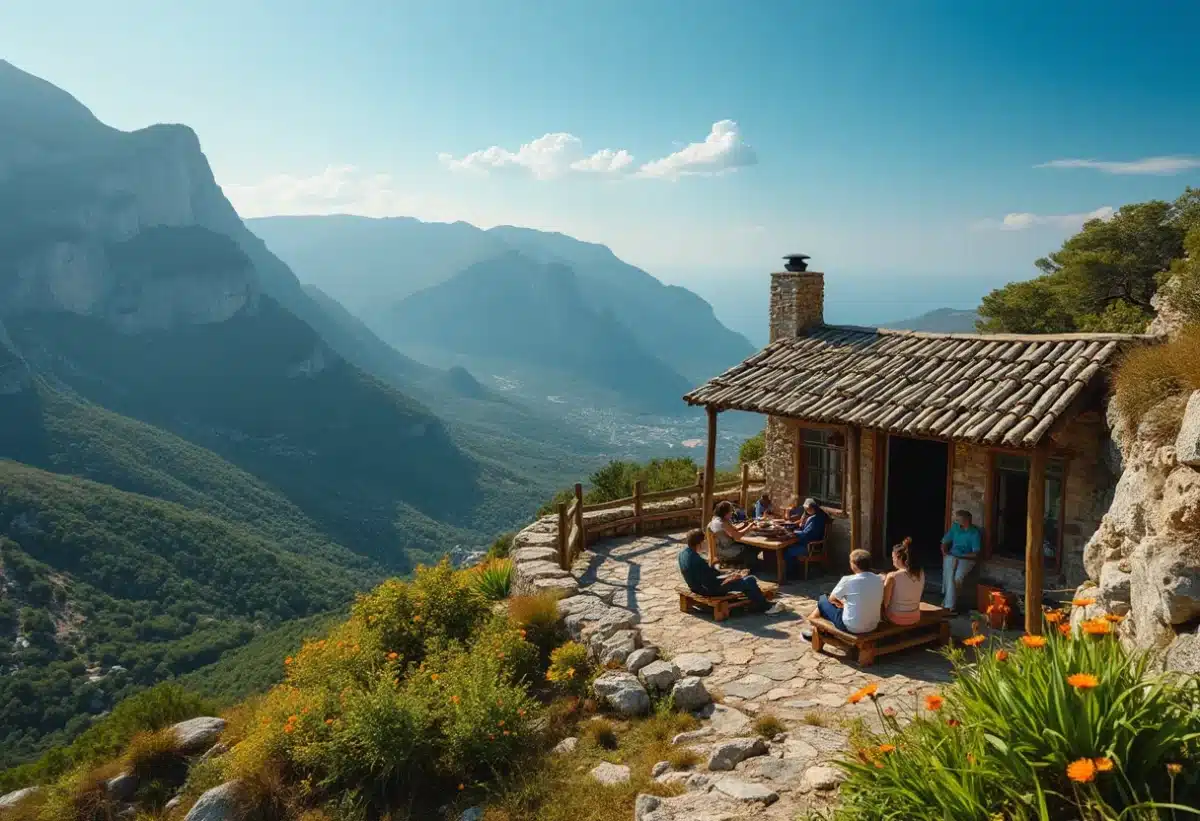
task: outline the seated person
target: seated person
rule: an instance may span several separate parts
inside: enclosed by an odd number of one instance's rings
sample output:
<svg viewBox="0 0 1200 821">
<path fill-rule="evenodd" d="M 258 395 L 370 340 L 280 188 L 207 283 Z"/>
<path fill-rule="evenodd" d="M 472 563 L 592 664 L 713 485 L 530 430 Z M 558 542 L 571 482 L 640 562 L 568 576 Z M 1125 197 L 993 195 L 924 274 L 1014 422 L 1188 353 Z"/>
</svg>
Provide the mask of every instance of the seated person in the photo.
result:
<svg viewBox="0 0 1200 821">
<path fill-rule="evenodd" d="M 746 522 L 748 518 L 746 511 L 740 506 L 735 505 L 732 520 L 733 522 L 738 523 Z"/>
<path fill-rule="evenodd" d="M 796 559 L 807 555 L 808 546 L 811 542 L 824 540 L 829 516 L 811 497 L 804 500 L 803 509 L 804 513 L 800 521 L 799 526 L 795 531 L 795 535 L 798 539 L 797 543 L 787 549 L 785 555 L 794 564 Z"/>
<path fill-rule="evenodd" d="M 685 547 L 678 555 L 678 566 L 687 586 L 695 594 L 705 596 L 721 596 L 742 592 L 751 602 L 750 610 L 773 613 L 782 611 L 781 605 L 771 606 L 762 593 L 755 578 L 744 571 L 721 575 L 704 559 L 699 550 L 706 538 L 701 530 L 693 530 L 687 534 Z"/>
<path fill-rule="evenodd" d="M 787 521 L 795 523 L 802 521 L 805 514 L 805 509 L 798 496 L 793 496 L 789 507 L 785 515 Z"/>
<path fill-rule="evenodd" d="M 838 629 L 848 633 L 861 634 L 874 630 L 880 622 L 884 590 L 884 578 L 871 572 L 871 557 L 868 551 L 859 549 L 851 552 L 850 563 L 852 574 L 841 578 L 829 596 L 821 595 L 816 609 L 809 614 L 809 619 L 820 617 L 829 621 Z M 811 628 L 800 631 L 806 639 L 811 639 Z"/>
<path fill-rule="evenodd" d="M 883 605 L 885 618 L 891 623 L 898 625 L 911 625 L 920 622 L 920 607 L 925 581 L 924 571 L 913 566 L 910 549 L 912 539 L 906 537 L 901 544 L 895 545 L 892 550 L 892 560 L 895 570 L 884 577 L 884 592 Z"/>
<path fill-rule="evenodd" d="M 942 539 L 941 548 L 943 556 L 943 607 L 953 611 L 956 605 L 957 593 L 967 575 L 973 570 L 981 549 L 981 531 L 972 522 L 972 514 L 966 510 L 957 510 L 955 516 L 955 521 Z"/>
<path fill-rule="evenodd" d="M 754 526 L 750 521 L 735 525 L 732 520 L 734 507 L 730 501 L 721 501 L 716 505 L 713 517 L 708 526 L 709 531 L 713 533 L 716 543 L 716 557 L 721 564 L 747 564 L 757 555 L 758 551 L 739 543 L 738 539 Z"/>
<path fill-rule="evenodd" d="M 754 511 L 756 519 L 763 519 L 768 518 L 774 515 L 774 511 L 772 503 L 768 494 L 764 492 L 755 503 Z"/>
</svg>

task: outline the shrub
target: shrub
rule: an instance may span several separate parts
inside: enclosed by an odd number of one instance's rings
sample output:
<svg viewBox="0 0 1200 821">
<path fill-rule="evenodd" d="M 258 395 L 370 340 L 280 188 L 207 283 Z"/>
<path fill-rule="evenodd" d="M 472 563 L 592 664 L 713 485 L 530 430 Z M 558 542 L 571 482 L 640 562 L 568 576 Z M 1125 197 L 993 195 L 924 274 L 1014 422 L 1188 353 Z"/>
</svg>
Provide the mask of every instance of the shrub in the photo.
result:
<svg viewBox="0 0 1200 821">
<path fill-rule="evenodd" d="M 507 598 L 510 592 L 514 569 L 513 561 L 509 559 L 494 559 L 483 564 L 471 571 L 473 575 L 472 581 L 475 588 L 483 597 L 490 601 L 498 601 Z"/>
<path fill-rule="evenodd" d="M 1145 817 L 1158 817 L 1146 802 L 1186 804 L 1200 800 L 1200 746 L 1200 684 L 1151 674 L 1149 655 L 1126 652 L 1112 633 L 1111 621 L 1102 618 L 1089 621 L 1076 635 L 1063 635 L 1050 624 L 1046 639 L 1006 646 L 996 643 L 969 651 L 950 650 L 956 680 L 941 694 L 929 697 L 912 722 L 902 729 L 894 716 L 879 713 L 885 732 L 859 743 L 857 757 L 843 762 L 848 774 L 838 818 L 856 821 L 906 817 L 940 817 L 960 819 L 1038 819 L 1061 818 L 1112 819 L 1134 807 L 1145 809 Z M 867 688 L 854 696 L 860 700 L 875 693 Z"/>
<path fill-rule="evenodd" d="M 559 596 L 551 590 L 531 596 L 522 596 L 514 597 L 509 600 L 509 614 L 513 622 L 526 631 L 527 639 L 540 649 L 543 653 L 548 654 L 566 637 L 565 632 L 557 606 Z"/>
<path fill-rule="evenodd" d="M 753 731 L 762 738 L 769 740 L 773 738 L 781 733 L 785 732 L 786 728 L 782 721 L 774 715 L 767 713 L 763 713 L 756 717 L 752 725 Z"/>
<path fill-rule="evenodd" d="M 618 741 L 614 724 L 606 718 L 595 717 L 588 721 L 583 727 L 583 736 L 599 747 L 610 750 L 617 749 Z"/>
<path fill-rule="evenodd" d="M 688 770 L 700 763 L 702 757 L 693 749 L 689 747 L 679 747 L 671 751 L 666 760 L 674 770 Z"/>
<path fill-rule="evenodd" d="M 589 665 L 586 647 L 573 641 L 568 641 L 552 651 L 546 677 L 549 681 L 564 692 L 576 696 L 581 696 L 587 692 L 589 685 Z"/>
<path fill-rule="evenodd" d="M 1200 387 L 1200 325 L 1187 328 L 1176 338 L 1165 344 L 1138 347 L 1128 353 L 1119 364 L 1116 372 L 1114 400 L 1120 413 L 1136 427 L 1151 409 L 1169 397 L 1185 395 Z"/>
</svg>

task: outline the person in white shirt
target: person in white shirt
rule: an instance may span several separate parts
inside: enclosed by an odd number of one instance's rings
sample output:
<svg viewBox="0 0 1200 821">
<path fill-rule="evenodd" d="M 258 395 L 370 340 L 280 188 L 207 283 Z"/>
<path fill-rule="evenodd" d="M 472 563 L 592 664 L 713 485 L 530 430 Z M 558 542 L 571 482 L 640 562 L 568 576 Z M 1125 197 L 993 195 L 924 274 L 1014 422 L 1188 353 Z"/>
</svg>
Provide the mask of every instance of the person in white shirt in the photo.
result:
<svg viewBox="0 0 1200 821">
<path fill-rule="evenodd" d="M 757 551 L 738 542 L 739 538 L 753 527 L 753 523 L 749 522 L 738 524 L 732 522 L 734 507 L 729 501 L 721 501 L 715 507 L 713 517 L 708 526 L 716 542 L 716 556 L 722 566 L 747 565 L 756 557 Z"/>
<path fill-rule="evenodd" d="M 859 549 L 850 553 L 850 565 L 853 575 L 842 577 L 828 597 L 824 595 L 820 596 L 816 608 L 809 616 L 810 620 L 819 617 L 826 619 L 838 629 L 848 633 L 861 634 L 874 630 L 880 622 L 884 595 L 884 578 L 871 571 L 871 556 L 868 551 Z"/>
</svg>

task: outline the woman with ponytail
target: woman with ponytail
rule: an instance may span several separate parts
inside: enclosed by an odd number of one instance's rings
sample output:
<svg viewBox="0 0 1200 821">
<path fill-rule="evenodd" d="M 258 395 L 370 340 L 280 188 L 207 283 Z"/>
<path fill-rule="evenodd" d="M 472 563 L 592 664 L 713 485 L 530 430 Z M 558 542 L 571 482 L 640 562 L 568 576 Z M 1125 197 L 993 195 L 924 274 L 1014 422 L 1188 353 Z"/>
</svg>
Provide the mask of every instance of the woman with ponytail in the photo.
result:
<svg viewBox="0 0 1200 821">
<path fill-rule="evenodd" d="M 895 545 L 892 550 L 892 559 L 895 570 L 886 576 L 883 602 L 885 618 L 891 623 L 899 625 L 909 625 L 917 623 L 920 619 L 920 606 L 925 580 L 924 570 L 918 568 L 914 568 L 911 555 L 911 538 L 906 537 L 901 544 Z"/>
</svg>

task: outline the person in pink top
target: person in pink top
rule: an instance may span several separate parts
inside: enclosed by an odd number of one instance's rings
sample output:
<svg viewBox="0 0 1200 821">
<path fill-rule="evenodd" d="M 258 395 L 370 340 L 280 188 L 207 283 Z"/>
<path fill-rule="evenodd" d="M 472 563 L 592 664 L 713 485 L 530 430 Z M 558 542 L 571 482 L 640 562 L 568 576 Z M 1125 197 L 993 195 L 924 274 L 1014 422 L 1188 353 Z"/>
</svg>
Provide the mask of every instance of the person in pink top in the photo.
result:
<svg viewBox="0 0 1200 821">
<path fill-rule="evenodd" d="M 892 550 L 892 559 L 895 570 L 885 576 L 883 605 L 885 618 L 891 623 L 899 625 L 909 625 L 917 623 L 920 619 L 920 607 L 925 581 L 924 571 L 918 567 L 914 569 L 910 552 L 911 538 L 905 538 L 902 543 L 894 546 Z"/>
</svg>

